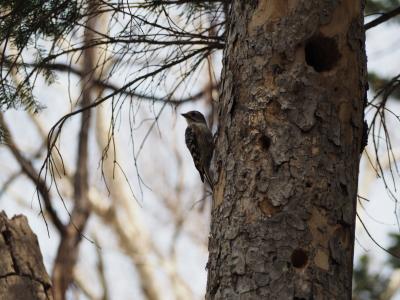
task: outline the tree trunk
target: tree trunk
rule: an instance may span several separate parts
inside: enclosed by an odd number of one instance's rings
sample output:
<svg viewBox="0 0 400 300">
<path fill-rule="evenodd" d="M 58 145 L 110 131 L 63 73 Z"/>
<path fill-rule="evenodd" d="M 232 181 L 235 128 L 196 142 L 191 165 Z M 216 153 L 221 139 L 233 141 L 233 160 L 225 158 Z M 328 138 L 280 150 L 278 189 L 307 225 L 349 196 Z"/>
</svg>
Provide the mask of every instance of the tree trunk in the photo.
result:
<svg viewBox="0 0 400 300">
<path fill-rule="evenodd" d="M 366 66 L 363 21 L 363 0 L 328 1 L 304 0 L 295 1 L 271 0 L 248 1 L 234 0 L 230 11 L 229 28 L 225 52 L 221 101 L 219 109 L 219 126 L 214 164 L 218 181 L 214 190 L 208 269 L 207 299 L 337 299 L 351 299 L 354 234 L 359 158 L 362 146 L 363 114 L 366 86 Z"/>
<path fill-rule="evenodd" d="M 0 299 L 5 300 L 47 300 L 52 299 L 51 290 L 51 282 L 43 264 L 42 257 L 36 236 L 29 227 L 26 217 L 22 216 L 17 216 L 9 220 L 4 212 L 0 212 L 0 229 L 1 233 L 0 238 Z"/>
<path fill-rule="evenodd" d="M 89 134 L 91 115 L 91 109 L 87 109 L 81 112 L 81 120 L 78 145 L 76 169 L 74 177 L 74 195 L 73 193 L 74 206 L 69 221 L 61 235 L 61 240 L 58 249 L 53 268 L 52 276 L 53 286 L 53 295 L 56 300 L 62 300 L 66 299 L 67 289 L 73 281 L 74 268 L 77 262 L 79 254 L 79 246 L 90 215 L 90 203 L 88 198 L 89 186 L 89 178 L 88 161 L 90 156 L 89 151 Z M 80 108 L 89 106 L 94 100 L 94 85 L 91 80 L 94 72 L 96 58 L 95 47 L 88 47 L 94 41 L 96 34 L 96 24 L 99 17 L 94 13 L 98 5 L 98 0 L 89 0 L 87 3 L 87 12 L 89 16 L 86 22 L 86 27 L 84 33 L 84 44 L 87 48 L 82 52 L 83 73 L 86 75 L 82 78 L 81 85 L 82 92 L 80 102 Z"/>
</svg>

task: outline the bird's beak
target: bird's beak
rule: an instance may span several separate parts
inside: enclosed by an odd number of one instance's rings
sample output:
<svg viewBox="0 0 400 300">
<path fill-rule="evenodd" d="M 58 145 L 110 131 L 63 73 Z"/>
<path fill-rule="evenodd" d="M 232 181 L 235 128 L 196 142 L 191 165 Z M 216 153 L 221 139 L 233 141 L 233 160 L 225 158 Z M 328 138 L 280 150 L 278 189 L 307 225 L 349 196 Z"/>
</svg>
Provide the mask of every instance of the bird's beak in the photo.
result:
<svg viewBox="0 0 400 300">
<path fill-rule="evenodd" d="M 189 117 L 188 116 L 187 113 L 182 113 L 181 115 L 185 118 Z"/>
</svg>

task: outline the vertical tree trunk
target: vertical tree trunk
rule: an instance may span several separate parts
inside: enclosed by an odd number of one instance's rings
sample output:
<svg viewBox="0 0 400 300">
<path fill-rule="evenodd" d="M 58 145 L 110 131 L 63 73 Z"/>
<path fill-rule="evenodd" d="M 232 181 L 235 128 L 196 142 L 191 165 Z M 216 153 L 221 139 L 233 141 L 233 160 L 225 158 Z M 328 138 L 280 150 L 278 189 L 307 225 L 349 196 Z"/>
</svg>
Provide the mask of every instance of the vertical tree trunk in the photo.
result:
<svg viewBox="0 0 400 300">
<path fill-rule="evenodd" d="M 250 299 L 351 299 L 352 268 L 358 171 L 363 129 L 363 113 L 366 83 L 366 65 L 364 45 L 363 0 L 322 1 L 312 0 L 269 0 L 250 1 L 234 0 L 231 7 L 229 32 L 224 57 L 223 83 L 219 115 L 219 128 L 214 163 L 218 179 L 214 194 L 208 268 L 207 299 Z"/>
<path fill-rule="evenodd" d="M 74 177 L 74 196 L 73 194 L 74 206 L 69 221 L 61 235 L 61 241 L 57 253 L 53 268 L 52 276 L 53 286 L 53 295 L 56 300 L 62 300 L 66 299 L 66 293 L 69 286 L 73 280 L 73 274 L 75 265 L 78 259 L 79 251 L 79 246 L 90 215 L 90 203 L 88 198 L 89 184 L 89 173 L 88 169 L 89 151 L 89 134 L 91 115 L 91 109 L 86 109 L 81 114 L 81 120 L 78 145 L 76 169 Z M 81 83 L 81 88 L 82 92 L 80 102 L 80 108 L 86 107 L 94 101 L 94 85 L 91 81 L 95 67 L 95 47 L 88 47 L 96 37 L 96 29 L 97 17 L 94 12 L 98 6 L 98 0 L 89 0 L 87 8 L 88 16 L 84 33 L 84 45 L 89 48 L 84 49 L 82 55 L 83 59 L 82 63 L 84 76 Z"/>
<path fill-rule="evenodd" d="M 52 299 L 51 290 L 51 282 L 43 264 L 43 261 L 36 236 L 29 227 L 27 220 L 24 216 L 17 216 L 9 220 L 4 212 L 0 212 L 0 299 L 5 300 L 47 300 Z"/>
</svg>

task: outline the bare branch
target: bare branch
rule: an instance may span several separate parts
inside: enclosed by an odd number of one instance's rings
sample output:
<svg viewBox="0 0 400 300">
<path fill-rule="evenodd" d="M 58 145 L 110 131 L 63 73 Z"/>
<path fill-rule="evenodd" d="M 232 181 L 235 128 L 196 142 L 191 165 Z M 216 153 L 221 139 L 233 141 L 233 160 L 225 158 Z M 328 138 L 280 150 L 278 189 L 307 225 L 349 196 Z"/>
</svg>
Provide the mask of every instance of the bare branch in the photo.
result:
<svg viewBox="0 0 400 300">
<path fill-rule="evenodd" d="M 187 102 L 193 102 L 198 100 L 202 98 L 209 93 L 209 90 L 216 90 L 218 87 L 218 85 L 209 86 L 205 89 L 189 97 L 177 99 L 172 97 L 168 98 L 168 96 L 160 97 L 153 95 L 148 95 L 136 91 L 132 91 L 119 87 L 114 84 L 96 78 L 92 78 L 92 83 L 99 88 L 106 89 L 113 91 L 132 98 L 137 98 L 141 100 L 146 100 L 156 102 L 163 102 L 167 101 L 170 105 L 178 106 Z M 82 77 L 85 75 L 81 70 L 75 68 L 70 65 L 65 64 L 61 63 L 48 63 L 40 64 L 26 63 L 16 64 L 18 66 L 32 67 L 42 69 L 47 69 L 52 71 L 56 71 L 67 72 Z"/>
<path fill-rule="evenodd" d="M 395 17 L 400 14 L 400 6 L 391 11 L 383 14 L 379 17 L 368 23 L 364 25 L 365 30 L 368 30 L 389 20 L 390 19 Z"/>
<path fill-rule="evenodd" d="M 2 113 L 0 113 L 0 125 L 6 133 L 7 140 L 6 141 L 6 145 L 16 159 L 25 175 L 29 178 L 36 187 L 38 192 L 42 198 L 45 206 L 46 211 L 49 215 L 52 222 L 60 234 L 64 232 L 64 226 L 57 214 L 56 210 L 52 206 L 50 193 L 45 181 L 40 177 L 38 173 L 34 168 L 31 162 L 23 156 L 21 152 L 16 145 L 12 136 L 5 121 Z M 39 204 L 41 203 L 39 200 Z"/>
</svg>

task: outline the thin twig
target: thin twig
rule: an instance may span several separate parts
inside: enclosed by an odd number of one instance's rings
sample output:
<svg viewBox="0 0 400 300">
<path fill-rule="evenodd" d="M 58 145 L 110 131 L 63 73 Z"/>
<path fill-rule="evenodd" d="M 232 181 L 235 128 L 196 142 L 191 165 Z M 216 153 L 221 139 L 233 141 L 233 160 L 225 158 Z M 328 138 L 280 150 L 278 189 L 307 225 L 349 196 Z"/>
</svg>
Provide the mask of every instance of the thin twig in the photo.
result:
<svg viewBox="0 0 400 300">
<path fill-rule="evenodd" d="M 376 26 L 385 22 L 394 17 L 395 17 L 400 14 L 400 6 L 388 12 L 383 14 L 379 17 L 368 23 L 364 25 L 365 30 L 368 30 Z"/>
</svg>

